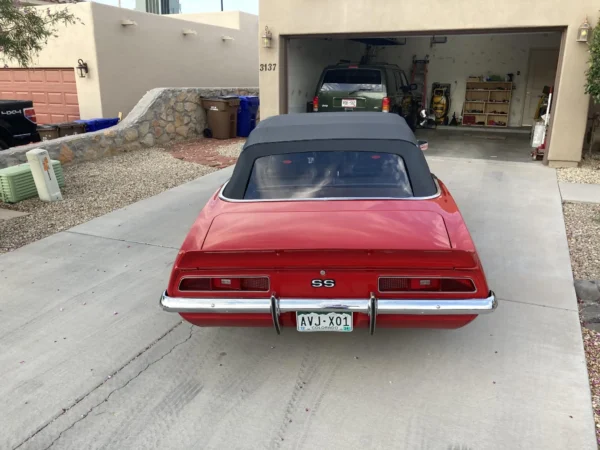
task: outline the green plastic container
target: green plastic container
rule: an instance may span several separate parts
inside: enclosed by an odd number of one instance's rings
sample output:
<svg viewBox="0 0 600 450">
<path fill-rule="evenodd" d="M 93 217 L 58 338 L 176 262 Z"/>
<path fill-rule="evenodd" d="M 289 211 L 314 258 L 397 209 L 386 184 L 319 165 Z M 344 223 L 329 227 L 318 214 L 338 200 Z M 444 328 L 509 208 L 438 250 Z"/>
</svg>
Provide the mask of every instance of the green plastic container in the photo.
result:
<svg viewBox="0 0 600 450">
<path fill-rule="evenodd" d="M 17 165 L 0 170 L 0 200 L 7 203 L 16 203 L 29 198 L 37 196 L 38 194 L 30 167 L 28 163 Z M 55 159 L 51 161 L 58 183 L 61 188 L 65 185 L 61 163 Z"/>
</svg>

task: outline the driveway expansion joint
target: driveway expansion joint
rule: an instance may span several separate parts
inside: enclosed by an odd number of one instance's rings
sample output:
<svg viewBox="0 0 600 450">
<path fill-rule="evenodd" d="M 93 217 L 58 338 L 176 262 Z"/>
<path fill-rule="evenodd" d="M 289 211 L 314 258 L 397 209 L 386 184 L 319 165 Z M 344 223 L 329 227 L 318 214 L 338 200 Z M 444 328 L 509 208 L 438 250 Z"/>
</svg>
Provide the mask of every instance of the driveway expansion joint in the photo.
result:
<svg viewBox="0 0 600 450">
<path fill-rule="evenodd" d="M 555 310 L 558 310 L 571 312 L 578 313 L 578 311 L 577 307 L 574 309 L 564 308 L 536 303 L 533 303 L 515 300 L 504 298 L 497 297 L 498 302 L 499 301 L 503 301 L 520 304 L 538 307 L 547 308 Z"/>
<path fill-rule="evenodd" d="M 179 250 L 178 247 L 167 246 L 158 244 L 154 244 L 145 242 L 135 241 L 124 239 L 113 238 L 105 236 L 98 235 L 86 233 L 70 230 L 66 230 L 63 232 L 67 233 L 76 234 L 82 236 L 94 237 L 102 239 L 127 243 L 142 245 L 160 248 L 164 248 L 168 249 Z"/>
<path fill-rule="evenodd" d="M 157 339 L 143 349 L 99 384 L 82 396 L 76 399 L 74 403 L 67 407 L 33 433 L 22 442 L 12 449 L 17 450 L 32 439 L 41 432 L 58 419 L 66 414 L 80 403 L 113 378 L 134 361 L 148 351 L 162 340 L 185 323 L 182 321 L 173 326 Z M 190 331 L 188 336 L 182 341 L 177 343 L 161 356 L 148 364 L 134 376 L 127 380 L 123 385 L 116 388 L 109 392 L 107 396 L 100 402 L 93 406 L 78 419 L 69 426 L 60 432 L 44 450 L 48 450 L 67 432 L 93 412 L 97 407 L 108 401 L 112 394 L 124 388 L 148 369 L 152 366 L 159 362 L 174 351 L 178 347 L 189 341 L 193 335 L 194 327 L 190 325 Z"/>
</svg>

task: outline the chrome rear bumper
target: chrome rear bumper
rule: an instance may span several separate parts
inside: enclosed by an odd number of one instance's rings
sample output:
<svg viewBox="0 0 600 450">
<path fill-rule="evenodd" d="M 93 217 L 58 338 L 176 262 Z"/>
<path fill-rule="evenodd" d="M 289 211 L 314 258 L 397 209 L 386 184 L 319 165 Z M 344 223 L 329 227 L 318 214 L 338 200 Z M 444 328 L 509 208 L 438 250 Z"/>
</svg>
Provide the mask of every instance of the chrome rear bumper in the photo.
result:
<svg viewBox="0 0 600 450">
<path fill-rule="evenodd" d="M 258 314 L 257 313 L 271 314 L 275 329 L 279 334 L 281 327 L 279 321 L 280 313 L 304 311 L 327 312 L 355 312 L 368 314 L 370 318 L 370 332 L 373 333 L 376 325 L 376 316 L 382 314 L 433 315 L 479 315 L 493 312 L 497 307 L 497 301 L 494 294 L 491 290 L 488 297 L 483 299 L 377 299 L 372 292 L 370 299 L 293 299 L 289 298 L 281 299 L 275 294 L 268 299 L 210 298 L 193 298 L 169 297 L 165 290 L 160 299 L 160 305 L 165 311 L 180 313 L 217 313 L 221 314 L 236 313 Z"/>
</svg>

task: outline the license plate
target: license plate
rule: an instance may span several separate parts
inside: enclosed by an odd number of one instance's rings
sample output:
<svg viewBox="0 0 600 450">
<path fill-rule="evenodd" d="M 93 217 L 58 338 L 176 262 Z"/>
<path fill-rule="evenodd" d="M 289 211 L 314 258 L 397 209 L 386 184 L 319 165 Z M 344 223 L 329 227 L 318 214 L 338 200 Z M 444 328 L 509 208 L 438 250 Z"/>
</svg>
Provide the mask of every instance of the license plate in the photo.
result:
<svg viewBox="0 0 600 450">
<path fill-rule="evenodd" d="M 355 99 L 342 99 L 342 107 L 347 108 L 355 108 L 357 105 L 357 100 Z"/>
<path fill-rule="evenodd" d="M 353 315 L 349 312 L 331 312 L 327 313 L 323 312 L 297 312 L 297 330 L 300 332 L 351 332 L 353 329 Z"/>
</svg>

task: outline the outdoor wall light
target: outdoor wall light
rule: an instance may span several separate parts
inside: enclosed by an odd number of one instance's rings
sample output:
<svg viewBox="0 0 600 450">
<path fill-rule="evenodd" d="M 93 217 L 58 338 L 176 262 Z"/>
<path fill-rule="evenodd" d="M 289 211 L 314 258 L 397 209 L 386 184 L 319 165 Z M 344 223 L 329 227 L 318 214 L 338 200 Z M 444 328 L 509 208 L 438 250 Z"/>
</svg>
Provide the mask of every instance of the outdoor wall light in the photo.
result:
<svg viewBox="0 0 600 450">
<path fill-rule="evenodd" d="M 82 59 L 78 59 L 78 66 L 76 67 L 79 73 L 79 77 L 84 78 L 89 71 L 87 63 L 83 62 L 83 60 Z"/>
<path fill-rule="evenodd" d="M 236 40 L 231 36 L 230 36 L 225 35 L 221 36 L 222 41 L 231 41 Z"/>
<path fill-rule="evenodd" d="M 137 24 L 135 21 L 128 19 L 124 19 L 120 21 L 121 26 L 125 27 L 130 26 L 137 26 Z"/>
<path fill-rule="evenodd" d="M 184 36 L 191 35 L 197 35 L 197 31 L 190 29 L 184 29 L 183 28 L 182 33 Z"/>
<path fill-rule="evenodd" d="M 262 40 L 263 48 L 271 48 L 272 40 L 272 35 L 271 31 L 268 28 L 268 26 L 265 26 L 265 30 L 262 36 Z"/>
<path fill-rule="evenodd" d="M 578 29 L 577 41 L 580 42 L 588 42 L 590 32 L 590 28 L 591 28 L 587 18 L 587 16 L 584 22 Z"/>
</svg>

